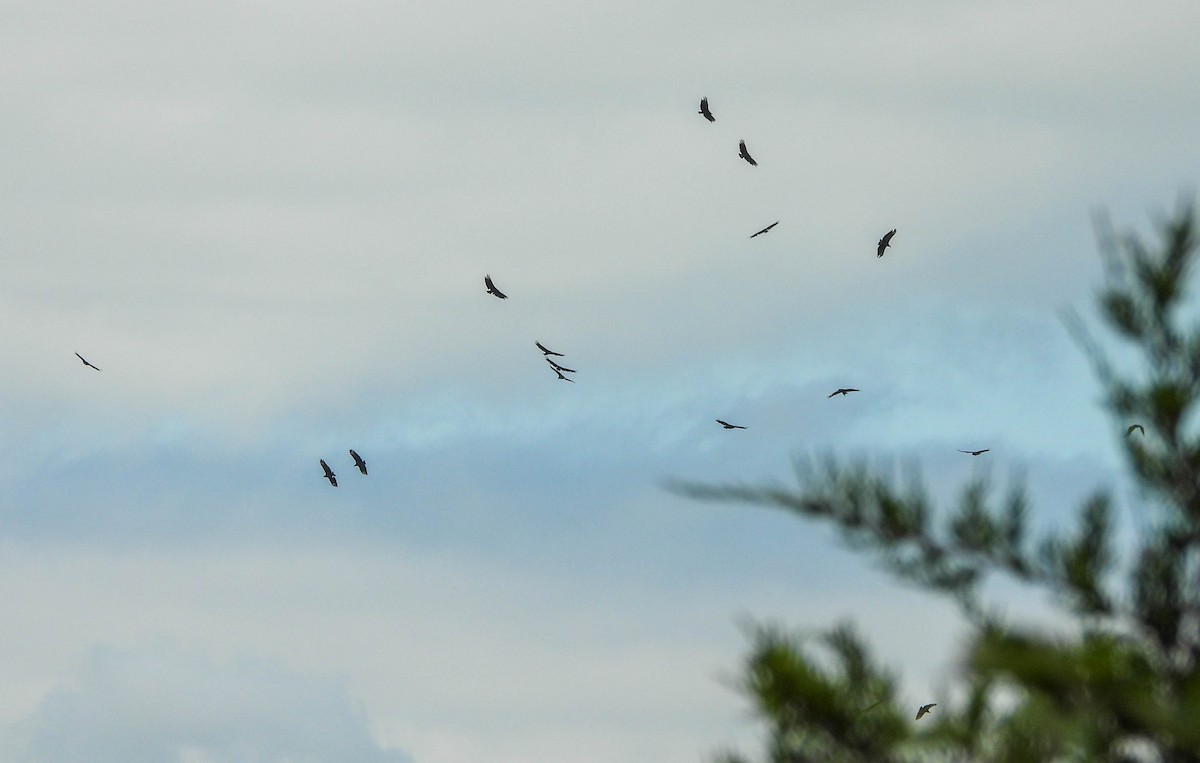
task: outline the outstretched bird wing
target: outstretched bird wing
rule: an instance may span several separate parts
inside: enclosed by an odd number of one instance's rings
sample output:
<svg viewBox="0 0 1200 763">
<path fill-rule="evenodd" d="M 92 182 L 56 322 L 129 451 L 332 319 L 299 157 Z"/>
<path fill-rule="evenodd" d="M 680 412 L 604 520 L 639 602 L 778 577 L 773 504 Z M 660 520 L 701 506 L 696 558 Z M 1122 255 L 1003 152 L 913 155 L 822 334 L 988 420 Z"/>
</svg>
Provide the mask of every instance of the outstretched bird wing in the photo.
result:
<svg viewBox="0 0 1200 763">
<path fill-rule="evenodd" d="M 712 114 L 710 110 L 707 97 L 702 97 L 700 104 L 700 110 L 698 113 L 704 116 L 709 122 L 715 122 L 715 118 Z"/>
<path fill-rule="evenodd" d="M 878 241 L 877 248 L 877 257 L 882 257 L 886 248 L 890 245 L 890 241 L 897 231 L 893 229 L 887 233 Z"/>
<path fill-rule="evenodd" d="M 552 351 L 543 345 L 539 342 L 535 341 L 535 345 L 547 356 L 554 356 L 563 357 L 564 354 Z"/>
<path fill-rule="evenodd" d="M 492 280 L 489 275 L 485 275 L 485 284 L 488 292 L 501 299 L 507 299 L 506 295 L 496 288 Z"/>
<path fill-rule="evenodd" d="M 576 370 L 561 366 L 550 358 L 545 356 L 544 360 L 546 360 L 556 371 L 560 371 L 570 373 L 575 373 Z"/>
<path fill-rule="evenodd" d="M 1133 424 L 1128 427 L 1127 432 L 1127 436 L 1132 434 L 1135 430 L 1139 430 L 1144 437 L 1145 433 L 1143 426 L 1139 424 Z"/>
<path fill-rule="evenodd" d="M 780 223 L 777 221 L 751 235 L 750 238 L 753 238 L 758 236 L 769 231 Z"/>
</svg>

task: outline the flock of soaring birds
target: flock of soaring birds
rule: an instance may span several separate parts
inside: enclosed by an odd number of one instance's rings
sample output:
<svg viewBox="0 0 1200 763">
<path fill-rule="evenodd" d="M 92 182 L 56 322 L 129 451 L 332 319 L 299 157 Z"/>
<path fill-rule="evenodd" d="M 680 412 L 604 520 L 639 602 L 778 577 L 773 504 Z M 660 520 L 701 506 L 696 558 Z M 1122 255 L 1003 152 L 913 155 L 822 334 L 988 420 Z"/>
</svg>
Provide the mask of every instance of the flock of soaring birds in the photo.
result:
<svg viewBox="0 0 1200 763">
<path fill-rule="evenodd" d="M 566 356 L 562 353 L 553 351 L 536 340 L 535 345 L 543 353 L 543 357 L 559 380 L 575 383 L 565 374 L 575 374 L 575 370 L 561 365 L 552 358 Z M 883 257 L 886 249 L 890 247 L 897 230 L 892 228 L 877 241 L 877 257 Z M 484 275 L 486 293 L 500 299 L 508 299 L 507 295 L 497 288 L 490 275 Z M 324 472 L 323 478 L 327 479 L 332 487 L 338 487 L 337 475 L 323 458 L 318 461 Z M 759 165 L 750 153 L 744 140 L 739 140 L 738 156 L 754 167 Z M 353 464 L 363 476 L 368 474 L 366 462 L 354 449 L 349 449 L 349 454 L 353 460 Z M 710 122 L 715 122 L 716 118 L 711 111 L 707 97 L 702 97 L 698 113 Z M 725 430 L 745 430 L 747 426 L 730 423 L 721 419 L 714 419 Z M 839 395 L 843 396 L 860 391 L 856 388 L 839 388 L 828 395 L 829 399 Z M 936 703 L 921 705 L 916 715 L 916 721 L 931 712 Z M 769 232 L 781 222 L 776 221 L 750 235 L 751 239 Z M 959 450 L 959 452 L 977 457 L 991 450 L 986 448 L 975 450 Z M 76 356 L 84 365 L 97 371 L 102 370 L 76 352 Z M 1144 429 L 1139 423 L 1128 427 L 1127 436 L 1139 429 L 1144 436 Z"/>
</svg>

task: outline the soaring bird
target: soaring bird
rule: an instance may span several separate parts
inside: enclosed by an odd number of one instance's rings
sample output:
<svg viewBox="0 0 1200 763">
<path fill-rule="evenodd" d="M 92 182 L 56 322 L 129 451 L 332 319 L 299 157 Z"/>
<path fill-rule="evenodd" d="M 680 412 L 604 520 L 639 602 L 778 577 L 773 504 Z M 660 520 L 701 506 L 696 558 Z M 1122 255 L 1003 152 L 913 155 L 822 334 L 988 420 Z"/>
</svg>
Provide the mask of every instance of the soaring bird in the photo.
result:
<svg viewBox="0 0 1200 763">
<path fill-rule="evenodd" d="M 1143 436 L 1145 436 L 1145 432 L 1143 426 L 1139 424 L 1133 424 L 1128 427 L 1127 432 L 1127 436 L 1131 435 L 1135 429 L 1140 431 Z"/>
<path fill-rule="evenodd" d="M 828 396 L 828 398 L 838 395 L 846 396 L 848 393 L 861 391 L 859 389 L 851 388 L 839 388 Z"/>
<path fill-rule="evenodd" d="M 931 709 L 936 706 L 937 703 L 930 703 L 932 704 L 927 704 L 920 707 L 916 715 L 915 720 L 919 720 L 925 715 L 931 712 Z"/>
<path fill-rule="evenodd" d="M 877 257 L 882 257 L 884 253 L 884 250 L 890 246 L 890 241 L 896 233 L 896 229 L 893 229 L 887 233 L 878 241 L 877 248 Z"/>
<path fill-rule="evenodd" d="M 489 275 L 486 275 L 484 280 L 487 293 L 491 294 L 501 299 L 506 299 L 508 295 L 506 295 L 496 288 L 492 280 Z"/>
<path fill-rule="evenodd" d="M 958 452 L 974 456 L 978 456 L 984 453 L 989 452 L 990 449 L 973 450 L 962 450 L 960 448 Z"/>
<path fill-rule="evenodd" d="M 320 463 L 325 473 L 324 476 L 330 483 L 333 487 L 337 487 L 337 483 L 336 476 L 332 470 L 325 461 L 321 458 Z"/>
<path fill-rule="evenodd" d="M 765 233 L 769 231 L 780 223 L 777 221 L 751 235 L 749 238 L 753 238 Z"/>
<path fill-rule="evenodd" d="M 757 163 L 749 153 L 744 140 L 739 140 L 739 156 L 753 166 L 757 166 Z"/>
<path fill-rule="evenodd" d="M 535 341 L 535 345 L 543 352 L 544 356 L 554 356 L 563 357 L 564 354 L 552 351 L 543 345 L 539 342 Z"/>
<path fill-rule="evenodd" d="M 724 429 L 728 430 L 737 429 L 746 429 L 746 426 L 734 425 L 722 420 L 718 419 L 717 418 L 716 422 L 721 425 Z"/>
<path fill-rule="evenodd" d="M 85 366 L 92 368 L 95 370 L 100 371 L 101 369 L 95 366 L 89 362 L 76 352 L 76 356 L 80 359 Z"/>
<path fill-rule="evenodd" d="M 354 460 L 355 465 L 363 475 L 367 475 L 368 473 L 365 461 L 353 449 L 349 449 L 349 453 Z"/>
<path fill-rule="evenodd" d="M 715 122 L 715 118 L 710 110 L 707 97 L 702 97 L 700 104 L 700 110 L 698 113 L 706 118 L 710 123 Z"/>
<path fill-rule="evenodd" d="M 563 375 L 562 371 L 558 370 L 560 369 L 552 363 L 552 368 L 555 372 L 558 379 L 574 383 L 574 380 L 567 377 Z M 567 368 L 563 370 L 568 370 Z"/>
<path fill-rule="evenodd" d="M 577 370 L 564 367 L 560 365 L 554 361 L 549 357 L 543 358 L 557 371 L 565 372 L 570 373 L 575 373 Z"/>
</svg>

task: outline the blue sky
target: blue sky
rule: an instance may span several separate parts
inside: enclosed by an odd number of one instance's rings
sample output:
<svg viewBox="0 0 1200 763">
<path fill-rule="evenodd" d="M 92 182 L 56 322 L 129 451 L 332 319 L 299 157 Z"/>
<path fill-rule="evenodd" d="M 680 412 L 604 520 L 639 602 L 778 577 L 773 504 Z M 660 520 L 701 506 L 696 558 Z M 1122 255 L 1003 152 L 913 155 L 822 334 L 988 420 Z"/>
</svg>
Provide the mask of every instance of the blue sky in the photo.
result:
<svg viewBox="0 0 1200 763">
<path fill-rule="evenodd" d="M 985 8 L 948 3 L 612 3 L 602 8 L 523 0 L 500 7 L 479 3 L 8 3 L 0 30 L 0 260 L 5 369 L 0 376 L 0 580 L 7 627 L 0 637 L 0 748 L 10 761 L 276 761 L 295 755 L 392 763 L 694 761 L 730 744 L 754 750 L 759 732 L 730 683 L 747 644 L 737 624 L 746 616 L 814 629 L 853 619 L 897 672 L 914 707 L 949 692 L 962 631 L 952 607 L 891 582 L 824 528 L 759 508 L 695 503 L 664 490 L 667 480 L 787 481 L 793 458 L 833 453 L 920 464 L 933 493 L 947 496 L 978 472 L 1029 482 L 1039 523 L 1059 523 L 1095 485 L 1110 485 L 1134 509 L 1116 446 L 1124 426 L 1105 417 L 1086 359 L 1061 319 L 1072 308 L 1089 320 L 1101 273 L 1091 218 L 1098 209 L 1141 231 L 1197 184 L 1195 6 L 1026 2 Z M 1015 617 L 1053 618 L 1039 599 L 999 587 Z M 577 384 L 557 382 L 533 342 L 564 352 Z M 511 297 L 503 302 L 483 293 L 485 272 Z M 877 259 L 875 240 L 894 227 L 893 248 Z M 337 490 L 320 478 L 322 457 L 339 473 Z M 355 473 L 347 449 L 367 458 L 370 476 Z M 743 138 L 760 166 L 736 157 Z M 718 121 L 695 114 L 705 95 Z M 750 427 L 726 433 L 716 417 Z M 828 400 L 839 385 L 863 392 Z M 978 460 L 955 451 L 990 447 Z"/>
</svg>

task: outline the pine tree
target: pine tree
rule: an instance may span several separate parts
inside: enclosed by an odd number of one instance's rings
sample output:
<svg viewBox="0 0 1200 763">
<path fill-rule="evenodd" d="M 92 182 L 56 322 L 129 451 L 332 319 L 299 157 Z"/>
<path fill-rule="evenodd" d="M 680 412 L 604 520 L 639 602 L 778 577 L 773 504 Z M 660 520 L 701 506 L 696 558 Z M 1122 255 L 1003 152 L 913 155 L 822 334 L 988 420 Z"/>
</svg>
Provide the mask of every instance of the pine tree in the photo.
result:
<svg viewBox="0 0 1200 763">
<path fill-rule="evenodd" d="M 1187 205 L 1158 225 L 1155 245 L 1101 225 L 1100 245 L 1106 280 L 1099 296 L 1100 313 L 1118 341 L 1141 357 L 1135 368 L 1122 370 L 1075 319 L 1074 330 L 1092 361 L 1144 504 L 1135 509 L 1143 518 L 1131 543 L 1116 545 L 1111 497 L 1099 490 L 1081 503 L 1073 529 L 1030 538 L 1028 498 L 1020 487 L 1000 496 L 984 478 L 967 483 L 956 506 L 939 511 L 916 478 L 904 483 L 867 462 L 828 458 L 797 465 L 798 487 L 683 485 L 678 489 L 692 497 L 772 506 L 835 526 L 848 546 L 874 556 L 892 575 L 954 599 L 971 628 L 962 678 L 965 699 L 958 705 L 943 701 L 917 732 L 910 708 L 898 706 L 895 677 L 874 661 L 852 625 L 841 625 L 816 638 L 791 635 L 773 627 L 756 626 L 740 683 L 769 731 L 766 759 L 772 763 L 927 761 L 1200 761 L 1200 428 L 1193 413 L 1200 398 L 1200 326 L 1185 315 L 1185 290 L 1198 248 L 1195 207 Z M 1075 625 L 1066 635 L 1023 630 L 993 618 L 980 598 L 981 583 L 996 574 L 1049 593 Z M 746 757 L 724 752 L 725 763 L 745 763 Z"/>
</svg>

